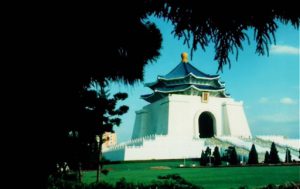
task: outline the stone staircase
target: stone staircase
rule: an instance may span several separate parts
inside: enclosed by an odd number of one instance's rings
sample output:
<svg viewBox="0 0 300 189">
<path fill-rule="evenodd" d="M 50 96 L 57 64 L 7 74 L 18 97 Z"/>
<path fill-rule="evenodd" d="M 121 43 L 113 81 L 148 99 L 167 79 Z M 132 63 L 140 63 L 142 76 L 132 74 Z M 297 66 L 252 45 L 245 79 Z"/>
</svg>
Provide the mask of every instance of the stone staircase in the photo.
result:
<svg viewBox="0 0 300 189">
<path fill-rule="evenodd" d="M 237 152 L 237 154 L 244 156 L 248 156 L 249 152 L 249 149 L 243 148 L 245 147 L 237 146 L 227 141 L 224 141 L 220 139 L 216 138 L 208 138 L 210 139 L 206 139 L 205 144 L 208 146 L 217 146 L 221 149 L 228 149 L 229 146 L 235 146 L 235 148 Z"/>
</svg>

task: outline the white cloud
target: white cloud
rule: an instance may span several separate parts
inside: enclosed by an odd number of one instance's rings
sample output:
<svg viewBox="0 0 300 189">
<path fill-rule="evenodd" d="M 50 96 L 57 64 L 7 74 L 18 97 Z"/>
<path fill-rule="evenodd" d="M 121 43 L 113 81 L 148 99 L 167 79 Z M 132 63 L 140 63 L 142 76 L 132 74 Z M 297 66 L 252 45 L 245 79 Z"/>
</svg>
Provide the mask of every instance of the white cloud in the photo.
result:
<svg viewBox="0 0 300 189">
<path fill-rule="evenodd" d="M 296 104 L 296 101 L 288 97 L 283 97 L 285 98 L 280 99 L 280 103 L 286 105 L 291 105 Z"/>
<path fill-rule="evenodd" d="M 286 54 L 295 55 L 299 55 L 300 53 L 299 54 L 300 49 L 295 47 L 284 45 L 271 45 L 271 50 L 269 51 L 273 54 Z"/>
<path fill-rule="evenodd" d="M 258 120 L 263 121 L 271 122 L 276 123 L 284 123 L 299 122 L 299 116 L 291 114 L 276 113 L 278 114 L 268 115 L 263 115 L 258 117 Z"/>
<path fill-rule="evenodd" d="M 262 97 L 259 99 L 259 103 L 264 104 L 268 103 L 269 101 L 270 100 L 266 97 Z"/>
</svg>

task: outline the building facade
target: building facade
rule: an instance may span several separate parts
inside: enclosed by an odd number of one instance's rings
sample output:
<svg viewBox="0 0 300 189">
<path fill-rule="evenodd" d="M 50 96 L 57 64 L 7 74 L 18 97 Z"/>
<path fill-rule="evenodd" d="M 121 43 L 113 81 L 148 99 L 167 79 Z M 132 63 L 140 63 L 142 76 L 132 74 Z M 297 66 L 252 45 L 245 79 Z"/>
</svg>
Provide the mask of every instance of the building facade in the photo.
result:
<svg viewBox="0 0 300 189">
<path fill-rule="evenodd" d="M 142 98 L 150 103 L 139 111 L 136 112 L 136 118 L 132 138 L 133 139 L 139 138 L 151 135 L 166 135 L 187 138 L 209 138 L 215 136 L 233 136 L 250 138 L 251 134 L 245 114 L 243 106 L 243 102 L 234 101 L 225 91 L 225 83 L 220 81 L 220 75 L 208 75 L 198 70 L 187 61 L 186 54 L 182 54 L 182 60 L 171 72 L 164 76 L 158 76 L 157 82 L 149 83 L 145 85 L 153 90 L 153 94 L 142 95 Z"/>
<path fill-rule="evenodd" d="M 140 97 L 150 103 L 137 112 L 131 141 L 114 146 L 104 151 L 104 156 L 112 161 L 129 160 L 175 159 L 188 158 L 197 158 L 201 156 L 201 150 L 205 150 L 208 145 L 212 145 L 217 140 L 221 141 L 221 137 L 227 137 L 242 138 L 249 141 L 252 137 L 243 106 L 243 102 L 236 101 L 227 94 L 225 88 L 225 83 L 220 81 L 220 75 L 211 75 L 204 73 L 197 69 L 188 62 L 187 54 L 183 52 L 181 62 L 171 71 L 167 74 L 163 76 L 158 76 L 155 82 L 144 84 L 153 90 L 152 94 L 143 95 Z"/>
</svg>

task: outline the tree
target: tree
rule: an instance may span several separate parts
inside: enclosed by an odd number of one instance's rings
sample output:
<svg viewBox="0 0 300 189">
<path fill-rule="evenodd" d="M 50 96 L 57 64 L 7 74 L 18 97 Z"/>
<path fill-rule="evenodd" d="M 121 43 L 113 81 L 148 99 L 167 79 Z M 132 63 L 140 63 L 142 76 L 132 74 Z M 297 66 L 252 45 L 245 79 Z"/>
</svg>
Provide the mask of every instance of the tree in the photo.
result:
<svg viewBox="0 0 300 189">
<path fill-rule="evenodd" d="M 205 151 L 205 152 L 202 150 L 200 161 L 200 165 L 205 166 L 208 164 L 211 165 L 212 161 L 213 161 L 212 158 L 211 154 L 211 150 L 208 146 Z"/>
<path fill-rule="evenodd" d="M 232 165 L 238 165 L 239 163 L 239 162 L 236 150 L 234 146 L 229 146 L 227 150 L 228 156 L 228 160 L 231 166 Z"/>
<path fill-rule="evenodd" d="M 280 158 L 279 160 L 278 152 L 276 146 L 274 142 L 272 142 L 270 152 L 270 156 L 269 163 L 271 163 L 275 164 L 280 163 Z"/>
<path fill-rule="evenodd" d="M 44 48 L 39 47 L 37 60 L 47 67 L 47 72 L 35 77 L 43 81 L 43 85 L 48 87 L 43 91 L 36 91 L 39 95 L 39 100 L 45 102 L 44 110 L 40 121 L 43 125 L 36 133 L 43 133 L 46 129 L 47 133 L 43 138 L 36 136 L 36 141 L 45 141 L 44 154 L 46 167 L 44 179 L 45 184 L 48 176 L 55 171 L 55 166 L 57 162 L 69 161 L 70 154 L 68 154 L 69 145 L 65 145 L 68 131 L 84 127 L 86 124 L 80 120 L 86 120 L 81 104 L 81 96 L 80 94 L 84 87 L 88 85 L 91 80 L 98 80 L 101 84 L 104 80 L 119 81 L 128 84 L 143 80 L 143 67 L 159 58 L 162 38 L 161 33 L 153 23 L 143 21 L 147 13 L 143 1 L 136 2 L 128 1 L 106 1 L 96 8 L 83 8 L 82 5 L 61 11 L 56 11 L 56 14 L 51 16 L 51 20 L 46 14 L 47 19 L 37 23 L 45 23 L 45 28 L 41 28 L 40 36 L 37 37 L 40 44 L 46 44 Z M 109 9 L 109 13 L 101 10 L 102 8 Z M 76 6 L 73 2 L 71 6 Z M 44 99 L 54 99 L 50 101 Z"/>
<path fill-rule="evenodd" d="M 212 162 L 211 150 L 208 146 L 205 151 L 206 162 L 210 165 L 208 166 L 211 166 Z"/>
<path fill-rule="evenodd" d="M 222 70 L 223 66 L 228 63 L 230 67 L 230 61 L 229 57 L 230 53 L 236 53 L 236 58 L 237 60 L 239 50 L 243 50 L 242 42 L 247 40 L 249 45 L 249 38 L 246 32 L 250 28 L 254 29 L 254 37 L 256 41 L 256 53 L 259 55 L 263 55 L 268 54 L 268 48 L 270 44 L 275 43 L 275 33 L 278 27 L 276 21 L 279 21 L 285 24 L 290 22 L 295 27 L 299 29 L 300 17 L 296 9 L 290 8 L 290 5 L 286 6 L 272 4 L 267 6 L 259 6 L 256 4 L 248 5 L 247 8 L 237 6 L 236 3 L 227 3 L 222 5 L 222 9 L 217 9 L 214 4 L 203 6 L 196 6 L 197 2 L 194 0 L 189 0 L 183 1 L 179 0 L 175 1 L 149 1 L 150 10 L 157 16 L 165 18 L 170 21 L 174 26 L 173 32 L 176 37 L 184 39 L 184 44 L 191 48 L 191 53 L 200 46 L 204 50 L 211 43 L 214 45 L 215 51 L 214 59 L 218 62 L 219 66 L 218 70 Z"/>
<path fill-rule="evenodd" d="M 202 149 L 200 160 L 200 165 L 202 166 L 206 166 L 207 162 L 207 157 L 203 150 Z"/>
<path fill-rule="evenodd" d="M 254 144 L 253 144 L 249 153 L 248 164 L 258 164 L 258 155 Z"/>
<path fill-rule="evenodd" d="M 268 151 L 266 151 L 264 159 L 264 163 L 267 164 L 270 162 L 270 156 Z"/>
<path fill-rule="evenodd" d="M 287 148 L 286 150 L 285 163 L 291 163 L 292 161 L 291 157 L 291 153 L 289 149 Z"/>
<path fill-rule="evenodd" d="M 94 117 L 92 120 L 93 122 L 85 127 L 85 130 L 81 130 L 80 133 L 87 132 L 85 136 L 83 133 L 84 139 L 88 142 L 96 142 L 97 160 L 97 183 L 99 180 L 99 172 L 102 172 L 102 144 L 105 142 L 103 136 L 104 132 L 113 132 L 113 127 L 121 125 L 121 120 L 119 117 L 124 114 L 129 110 L 128 106 L 123 105 L 116 109 L 117 102 L 123 100 L 127 99 L 127 93 L 118 93 L 113 96 L 113 98 L 109 98 L 108 90 L 106 90 L 107 82 L 102 83 L 94 82 L 94 87 L 92 90 L 87 89 L 85 94 L 82 95 L 85 100 L 85 109 Z"/>
<path fill-rule="evenodd" d="M 218 146 L 217 145 L 214 149 L 213 153 L 214 159 L 214 166 L 218 166 L 221 165 L 221 158 Z"/>
</svg>

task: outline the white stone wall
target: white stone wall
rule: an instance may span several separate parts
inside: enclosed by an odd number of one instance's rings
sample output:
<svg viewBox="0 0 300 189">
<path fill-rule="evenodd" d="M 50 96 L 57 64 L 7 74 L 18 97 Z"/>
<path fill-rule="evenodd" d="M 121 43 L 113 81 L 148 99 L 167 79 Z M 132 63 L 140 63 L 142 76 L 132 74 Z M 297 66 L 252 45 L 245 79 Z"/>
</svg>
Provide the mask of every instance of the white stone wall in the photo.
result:
<svg viewBox="0 0 300 189">
<path fill-rule="evenodd" d="M 264 154 L 265 152 L 270 150 L 270 148 L 260 142 L 256 142 L 256 140 L 242 138 L 240 137 L 232 137 L 228 136 L 216 137 L 219 143 L 215 143 L 210 139 L 204 139 L 196 138 L 198 139 L 184 138 L 178 137 L 176 138 L 164 135 L 156 136 L 158 135 L 152 135 L 147 137 L 136 139 L 120 144 L 105 150 L 103 152 L 104 157 L 112 161 L 117 161 L 148 160 L 170 159 L 199 158 L 201 155 L 201 151 L 206 149 L 208 147 L 213 150 L 216 145 L 218 146 L 221 153 L 227 148 L 228 143 L 239 148 L 246 149 L 248 152 L 251 148 L 252 144 L 255 144 L 257 152 Z M 291 151 L 292 159 L 299 161 L 298 153 L 298 149 L 295 151 Z M 279 156 L 283 161 L 285 157 L 285 151 L 279 150 Z M 292 147 L 287 142 L 283 145 L 292 149 Z M 219 141 L 224 142 L 225 146 L 221 145 Z M 299 142 L 299 138 L 297 141 Z"/>
<path fill-rule="evenodd" d="M 141 110 L 136 112 L 136 121 L 134 127 L 132 138 L 139 138 L 153 134 L 173 136 L 173 137 L 198 138 L 199 136 L 199 122 L 198 124 L 199 116 L 204 112 L 208 112 L 212 114 L 214 125 L 214 132 L 216 136 L 232 136 L 251 137 L 251 133 L 247 121 L 243 108 L 243 103 L 234 101 L 233 99 L 229 98 L 210 97 L 207 103 L 202 102 L 200 96 L 176 95 L 172 94 L 154 103 L 147 105 Z"/>
<path fill-rule="evenodd" d="M 252 137 L 249 126 L 248 125 L 247 119 L 244 111 L 243 104 L 242 102 L 226 102 L 223 106 L 225 109 L 226 114 L 225 115 L 228 122 L 227 123 L 228 125 L 224 124 L 227 125 L 223 128 L 229 128 L 230 132 L 230 136 L 243 137 L 250 138 Z"/>
<path fill-rule="evenodd" d="M 201 151 L 204 150 L 204 141 L 195 140 L 191 140 L 193 139 L 187 140 L 178 138 L 174 138 L 166 136 L 161 137 L 156 137 L 155 140 L 146 140 L 143 144 L 143 146 L 138 146 L 126 147 L 125 156 L 126 160 L 143 160 L 166 159 L 175 159 L 188 158 L 201 157 Z"/>
<path fill-rule="evenodd" d="M 132 139 L 139 138 L 155 134 L 160 135 L 167 135 L 168 131 L 168 125 L 169 99 L 167 98 L 163 98 L 163 99 L 145 106 L 142 110 L 138 111 L 136 111 L 136 116 L 132 137 Z"/>
<path fill-rule="evenodd" d="M 131 144 L 122 145 L 110 150 L 104 151 L 104 157 L 112 161 L 120 161 L 127 160 L 125 161 L 138 160 L 147 160 L 170 159 L 195 158 L 201 156 L 201 151 L 206 149 L 205 139 L 191 139 L 177 138 L 171 137 L 164 135 L 152 137 L 146 138 L 148 137 L 142 139 L 142 143 L 139 142 L 135 144 L 135 141 Z"/>
</svg>

